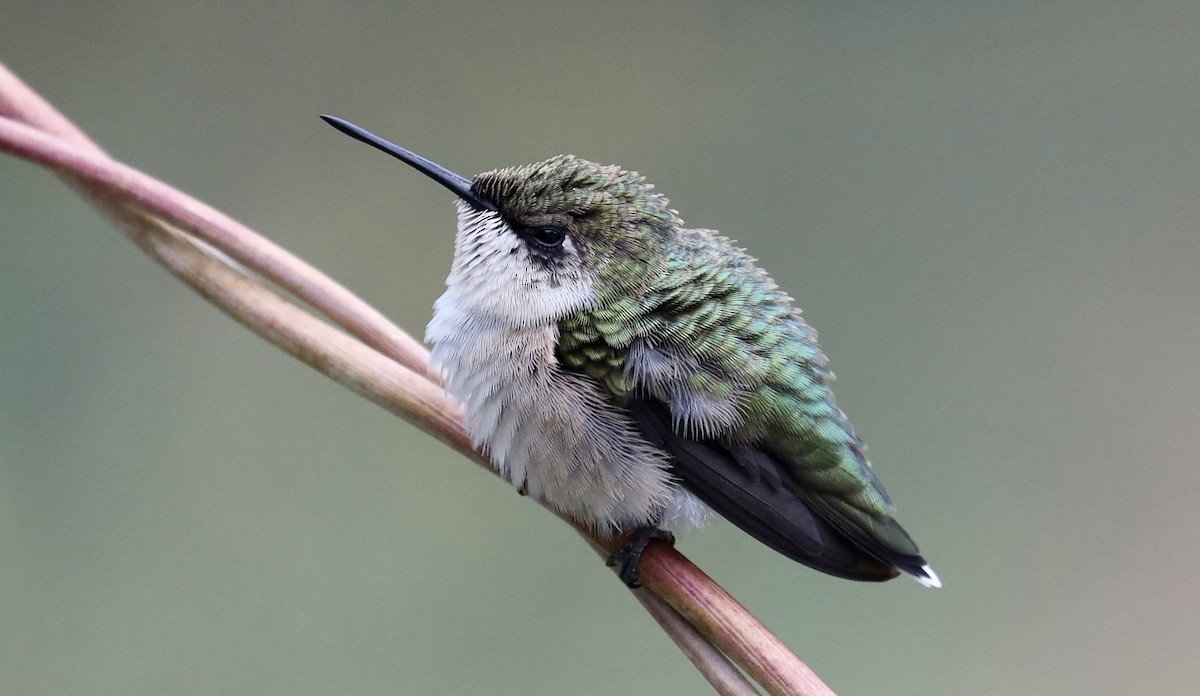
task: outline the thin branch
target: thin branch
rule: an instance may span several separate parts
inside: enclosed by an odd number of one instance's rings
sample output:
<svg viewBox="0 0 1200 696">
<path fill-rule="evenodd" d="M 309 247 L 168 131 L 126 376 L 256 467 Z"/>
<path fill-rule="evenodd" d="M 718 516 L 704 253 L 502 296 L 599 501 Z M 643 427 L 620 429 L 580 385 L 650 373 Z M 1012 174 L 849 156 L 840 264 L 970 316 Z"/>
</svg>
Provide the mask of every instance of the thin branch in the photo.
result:
<svg viewBox="0 0 1200 696">
<path fill-rule="evenodd" d="M 362 341 L 420 374 L 428 372 L 428 355 L 421 345 L 374 308 L 302 259 L 210 206 L 136 170 L 108 158 L 99 147 L 43 100 L 27 98 L 36 94 L 0 65 L 0 113 L 27 123 L 36 130 L 61 134 L 59 139 L 74 143 L 78 146 L 55 154 L 62 160 L 42 163 L 67 175 L 80 174 L 86 176 L 97 169 L 103 170 L 113 188 L 112 197 L 141 207 L 161 206 L 168 209 L 155 210 L 195 237 L 206 242 L 296 296 Z M 49 130 L 42 125 L 52 125 L 55 130 Z"/>
<path fill-rule="evenodd" d="M 108 157 L 78 129 L 0 64 L 0 114 L 26 123 L 0 117 L 0 149 L 58 172 L 124 230 L 137 245 L 211 302 L 272 343 L 354 391 L 402 417 L 493 471 L 485 455 L 473 448 L 442 388 L 424 374 L 429 356 L 419 344 L 347 290 L 301 260 L 206 205 Z M 689 634 L 654 599 L 644 605 L 721 693 L 750 693 L 744 679 L 711 648 L 701 647 L 704 638 L 731 658 L 770 693 L 829 696 L 833 693 L 800 661 L 739 604 L 673 548 L 653 543 L 642 560 L 641 578 L 648 590 L 697 629 Z M 209 244 L 303 300 L 349 332 L 349 336 L 308 313 L 209 249 Z M 564 518 L 605 555 L 619 544 L 618 539 L 597 535 L 572 519 Z"/>
<path fill-rule="evenodd" d="M 721 696 L 759 696 L 759 692 L 736 667 L 685 619 L 662 600 L 652 593 L 639 590 L 632 592 L 645 609 L 674 640 L 679 647 Z"/>
</svg>

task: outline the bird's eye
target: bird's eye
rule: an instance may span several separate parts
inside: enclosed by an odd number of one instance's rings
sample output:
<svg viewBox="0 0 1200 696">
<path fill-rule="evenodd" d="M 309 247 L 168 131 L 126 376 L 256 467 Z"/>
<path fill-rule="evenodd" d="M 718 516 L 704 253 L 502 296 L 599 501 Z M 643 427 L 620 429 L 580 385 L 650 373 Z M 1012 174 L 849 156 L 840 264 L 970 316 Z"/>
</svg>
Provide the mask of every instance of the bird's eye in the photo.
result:
<svg viewBox="0 0 1200 696">
<path fill-rule="evenodd" d="M 556 227 L 543 227 L 532 230 L 530 236 L 533 241 L 540 246 L 548 249 L 561 246 L 566 236 L 565 232 L 561 229 Z"/>
</svg>

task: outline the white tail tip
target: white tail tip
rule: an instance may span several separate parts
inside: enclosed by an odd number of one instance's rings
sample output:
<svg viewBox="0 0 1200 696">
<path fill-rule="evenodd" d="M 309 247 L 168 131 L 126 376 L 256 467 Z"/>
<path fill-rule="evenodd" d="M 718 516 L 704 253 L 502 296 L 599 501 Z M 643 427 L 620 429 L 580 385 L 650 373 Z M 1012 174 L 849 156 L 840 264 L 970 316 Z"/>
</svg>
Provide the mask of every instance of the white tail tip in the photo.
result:
<svg viewBox="0 0 1200 696">
<path fill-rule="evenodd" d="M 929 565 L 924 565 L 921 570 L 924 575 L 909 575 L 915 580 L 923 586 L 931 588 L 941 588 L 942 584 L 938 576 Z"/>
</svg>

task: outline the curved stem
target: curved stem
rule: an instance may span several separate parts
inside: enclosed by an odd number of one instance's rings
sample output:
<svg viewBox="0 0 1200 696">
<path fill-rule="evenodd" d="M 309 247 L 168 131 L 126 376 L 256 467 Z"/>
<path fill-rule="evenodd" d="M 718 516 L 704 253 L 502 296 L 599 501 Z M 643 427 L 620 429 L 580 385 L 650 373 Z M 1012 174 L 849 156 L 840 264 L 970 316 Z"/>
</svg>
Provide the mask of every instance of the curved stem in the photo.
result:
<svg viewBox="0 0 1200 696">
<path fill-rule="evenodd" d="M 428 370 L 427 353 L 419 343 L 370 305 L 302 259 L 210 206 L 134 169 L 108 158 L 98 146 L 0 64 L 0 113 L 25 122 L 32 132 L 25 136 L 73 143 L 75 147 L 56 150 L 42 150 L 43 158 L 39 162 L 66 175 L 106 179 L 113 196 L 175 220 L 177 225 L 195 237 L 211 245 L 302 300 L 359 339 L 413 370 L 425 374 Z"/>
</svg>

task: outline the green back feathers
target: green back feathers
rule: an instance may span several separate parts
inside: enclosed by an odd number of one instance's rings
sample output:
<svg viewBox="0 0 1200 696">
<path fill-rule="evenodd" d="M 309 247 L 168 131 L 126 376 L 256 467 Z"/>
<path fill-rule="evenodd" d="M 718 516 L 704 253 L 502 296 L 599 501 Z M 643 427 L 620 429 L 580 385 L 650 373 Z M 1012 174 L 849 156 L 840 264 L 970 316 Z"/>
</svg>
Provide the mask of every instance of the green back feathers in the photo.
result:
<svg viewBox="0 0 1200 696">
<path fill-rule="evenodd" d="M 864 446 L 833 399 L 829 384 L 832 376 L 812 330 L 790 299 L 745 253 L 711 231 L 675 229 L 663 267 L 638 296 L 624 296 L 561 321 L 558 357 L 565 367 L 585 373 L 602 385 L 618 405 L 638 393 L 639 386 L 625 366 L 634 339 L 692 357 L 699 368 L 687 375 L 688 387 L 716 401 L 735 394 L 741 425 L 720 435 L 724 441 L 765 447 L 789 463 L 794 480 L 832 520 L 841 520 L 849 534 L 859 529 L 900 553 L 917 554 L 915 544 L 892 518 L 893 505 L 864 457 Z"/>
</svg>

